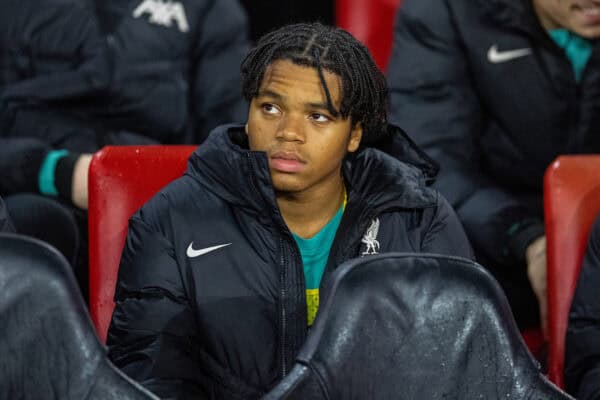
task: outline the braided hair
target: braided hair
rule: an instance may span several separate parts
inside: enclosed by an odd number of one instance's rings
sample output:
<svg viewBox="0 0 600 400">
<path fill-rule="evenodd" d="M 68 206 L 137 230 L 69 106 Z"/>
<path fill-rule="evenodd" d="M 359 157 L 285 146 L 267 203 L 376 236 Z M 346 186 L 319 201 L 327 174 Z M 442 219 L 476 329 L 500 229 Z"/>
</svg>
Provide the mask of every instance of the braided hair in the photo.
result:
<svg viewBox="0 0 600 400">
<path fill-rule="evenodd" d="M 387 88 L 385 78 L 374 62 L 367 48 L 349 33 L 341 29 L 316 23 L 304 23 L 285 26 L 262 37 L 246 57 L 241 66 L 243 95 L 249 103 L 258 93 L 265 71 L 269 65 L 278 60 L 288 60 L 298 65 L 315 68 L 318 72 L 319 78 L 325 92 L 328 109 L 334 116 L 350 117 L 352 124 L 361 123 L 363 130 L 363 143 L 368 143 L 377 139 L 386 132 L 387 118 Z M 329 89 L 324 78 L 323 69 L 336 74 L 341 78 L 342 96 L 339 111 L 332 103 Z"/>
</svg>

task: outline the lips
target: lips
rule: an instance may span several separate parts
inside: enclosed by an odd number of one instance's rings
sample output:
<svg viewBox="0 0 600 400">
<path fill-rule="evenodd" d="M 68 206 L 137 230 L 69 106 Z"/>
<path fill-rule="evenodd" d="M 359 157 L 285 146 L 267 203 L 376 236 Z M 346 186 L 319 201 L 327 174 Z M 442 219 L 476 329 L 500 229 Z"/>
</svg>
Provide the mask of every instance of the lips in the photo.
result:
<svg viewBox="0 0 600 400">
<path fill-rule="evenodd" d="M 580 12 L 582 16 L 586 21 L 587 23 L 592 24 L 596 24 L 600 23 L 600 2 L 592 1 L 580 1 L 575 4 L 575 9 Z"/>
<path fill-rule="evenodd" d="M 277 171 L 287 173 L 294 173 L 299 172 L 305 167 L 306 163 L 303 158 L 294 152 L 284 152 L 280 151 L 272 154 L 269 158 L 269 163 L 271 168 Z"/>
<path fill-rule="evenodd" d="M 596 7 L 600 7 L 600 1 L 590 0 L 580 0 L 574 2 L 574 5 L 582 9 L 587 9 Z"/>
</svg>

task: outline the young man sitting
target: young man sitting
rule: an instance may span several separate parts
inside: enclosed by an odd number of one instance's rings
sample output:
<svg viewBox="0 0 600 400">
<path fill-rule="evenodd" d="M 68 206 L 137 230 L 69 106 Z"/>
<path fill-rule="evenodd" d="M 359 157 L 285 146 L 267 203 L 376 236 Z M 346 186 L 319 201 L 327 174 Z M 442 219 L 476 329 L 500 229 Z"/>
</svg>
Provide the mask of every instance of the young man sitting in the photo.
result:
<svg viewBox="0 0 600 400">
<path fill-rule="evenodd" d="M 470 245 L 452 209 L 438 193 L 427 187 L 437 169 L 398 128 L 387 125 L 385 80 L 366 48 L 345 31 L 316 23 L 286 26 L 263 37 L 242 64 L 243 93 L 250 103 L 247 124 L 218 127 L 190 158 L 187 172 L 142 207 L 131 219 L 115 296 L 116 305 L 108 338 L 110 355 L 115 364 L 161 397 L 242 399 L 259 398 L 288 373 L 313 321 L 319 302 L 319 290 L 333 269 L 347 259 L 387 252 L 426 252 L 471 257 Z"/>
</svg>

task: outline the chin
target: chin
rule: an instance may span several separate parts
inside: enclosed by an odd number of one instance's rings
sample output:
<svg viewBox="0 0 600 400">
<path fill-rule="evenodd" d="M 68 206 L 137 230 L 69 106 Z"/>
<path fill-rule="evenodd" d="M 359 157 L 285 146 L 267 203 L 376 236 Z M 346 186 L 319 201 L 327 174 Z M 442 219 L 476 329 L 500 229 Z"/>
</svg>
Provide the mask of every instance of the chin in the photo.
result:
<svg viewBox="0 0 600 400">
<path fill-rule="evenodd" d="M 574 30 L 577 34 L 586 39 L 590 39 L 591 40 L 600 38 L 600 26 L 596 26 L 592 27 L 589 27 L 581 28 Z"/>
<path fill-rule="evenodd" d="M 272 180 L 275 191 L 280 192 L 297 192 L 301 191 L 305 188 L 303 184 L 295 177 L 289 176 L 272 176 Z"/>
<path fill-rule="evenodd" d="M 596 39 L 600 38 L 600 19 L 594 23 L 590 21 L 585 22 L 578 18 L 573 18 L 566 24 L 571 26 L 565 26 L 565 28 L 571 31 L 584 38 L 589 39 Z"/>
</svg>

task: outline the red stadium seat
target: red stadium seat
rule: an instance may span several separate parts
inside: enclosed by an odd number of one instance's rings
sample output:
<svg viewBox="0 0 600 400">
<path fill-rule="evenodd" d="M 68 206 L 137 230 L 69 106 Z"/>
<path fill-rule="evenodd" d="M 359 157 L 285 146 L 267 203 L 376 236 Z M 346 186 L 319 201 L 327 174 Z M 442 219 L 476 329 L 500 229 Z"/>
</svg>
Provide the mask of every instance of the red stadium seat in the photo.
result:
<svg viewBox="0 0 600 400">
<path fill-rule="evenodd" d="M 393 28 L 396 12 L 402 0 L 336 0 L 336 24 L 340 27 L 350 32 L 359 40 L 369 48 L 378 66 L 385 71 L 387 65 L 391 50 L 393 35 Z"/>
<path fill-rule="evenodd" d="M 548 321 L 549 339 L 549 378 L 560 387 L 564 387 L 564 363 L 565 337 L 568 320 L 568 315 L 590 229 L 595 217 L 600 211 L 600 155 L 560 156 L 550 165 L 545 174 L 544 193 L 548 267 L 548 307 L 549 317 Z"/>
<path fill-rule="evenodd" d="M 188 157 L 197 146 L 128 146 L 112 147 L 108 146 L 96 153 L 91 163 L 89 173 L 89 257 L 90 261 L 89 280 L 90 313 L 101 341 L 105 342 L 108 328 L 114 306 L 113 298 L 120 259 L 127 231 L 129 217 L 144 203 L 169 182 L 182 175 L 185 170 Z"/>
</svg>

